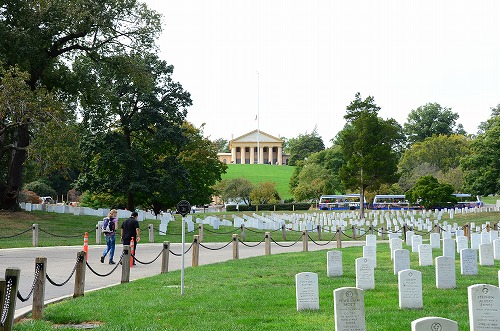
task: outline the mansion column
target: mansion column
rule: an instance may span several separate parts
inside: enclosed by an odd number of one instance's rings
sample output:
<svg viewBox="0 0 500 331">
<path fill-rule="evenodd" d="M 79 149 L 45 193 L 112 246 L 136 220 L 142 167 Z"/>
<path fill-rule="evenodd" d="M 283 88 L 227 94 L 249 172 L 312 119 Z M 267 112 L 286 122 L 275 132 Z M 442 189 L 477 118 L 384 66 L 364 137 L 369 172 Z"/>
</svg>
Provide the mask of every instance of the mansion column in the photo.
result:
<svg viewBox="0 0 500 331">
<path fill-rule="evenodd" d="M 265 149 L 261 146 L 260 146 L 258 151 L 259 155 L 259 163 L 262 164 L 263 164 L 264 158 L 263 159 L 264 154 L 263 150 Z"/>
<path fill-rule="evenodd" d="M 255 162 L 255 158 L 254 147 L 252 146 L 248 147 L 250 148 L 250 164 L 254 164 Z"/>
<path fill-rule="evenodd" d="M 268 147 L 268 154 L 269 152 L 268 162 L 271 164 L 273 164 L 273 147 Z"/>
<path fill-rule="evenodd" d="M 278 155 L 277 156 L 279 166 L 280 164 L 281 166 L 283 162 L 282 157 L 282 147 L 278 147 L 278 152 L 277 150 Z"/>
<path fill-rule="evenodd" d="M 232 147 L 231 150 L 231 163 L 234 164 L 236 163 L 236 147 Z"/>
</svg>

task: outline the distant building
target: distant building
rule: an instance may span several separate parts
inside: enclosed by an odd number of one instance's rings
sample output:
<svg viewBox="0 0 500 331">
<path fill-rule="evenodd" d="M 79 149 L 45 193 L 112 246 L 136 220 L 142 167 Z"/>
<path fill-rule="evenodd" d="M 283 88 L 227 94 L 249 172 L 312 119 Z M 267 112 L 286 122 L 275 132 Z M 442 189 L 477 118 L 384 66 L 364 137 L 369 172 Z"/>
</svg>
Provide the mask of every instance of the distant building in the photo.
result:
<svg viewBox="0 0 500 331">
<path fill-rule="evenodd" d="M 268 164 L 287 165 L 290 155 L 286 154 L 283 154 L 283 140 L 268 134 L 262 131 L 255 130 L 229 141 L 230 153 L 218 153 L 219 160 L 226 164 Z"/>
</svg>

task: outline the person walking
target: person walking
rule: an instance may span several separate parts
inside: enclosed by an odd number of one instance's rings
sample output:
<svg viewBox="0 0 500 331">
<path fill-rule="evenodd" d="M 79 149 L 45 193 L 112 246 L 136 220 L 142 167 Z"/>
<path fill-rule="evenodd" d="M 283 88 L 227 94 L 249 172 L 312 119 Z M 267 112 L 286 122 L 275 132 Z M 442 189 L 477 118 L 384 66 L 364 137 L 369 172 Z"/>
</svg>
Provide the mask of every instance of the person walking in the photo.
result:
<svg viewBox="0 0 500 331">
<path fill-rule="evenodd" d="M 137 245 L 140 240 L 140 231 L 138 219 L 138 213 L 134 211 L 129 218 L 124 221 L 121 226 L 121 239 L 123 245 L 130 245 L 131 238 L 134 237 L 134 252 L 136 252 Z M 133 265 L 136 264 L 134 259 Z"/>
<path fill-rule="evenodd" d="M 104 251 L 100 259 L 100 262 L 103 263 L 108 252 L 109 252 L 109 264 L 116 264 L 113 260 L 115 250 L 116 238 L 116 230 L 118 227 L 117 210 L 113 209 L 109 212 L 107 217 L 103 219 L 105 227 L 105 231 L 104 231 L 106 243 L 107 246 Z"/>
</svg>

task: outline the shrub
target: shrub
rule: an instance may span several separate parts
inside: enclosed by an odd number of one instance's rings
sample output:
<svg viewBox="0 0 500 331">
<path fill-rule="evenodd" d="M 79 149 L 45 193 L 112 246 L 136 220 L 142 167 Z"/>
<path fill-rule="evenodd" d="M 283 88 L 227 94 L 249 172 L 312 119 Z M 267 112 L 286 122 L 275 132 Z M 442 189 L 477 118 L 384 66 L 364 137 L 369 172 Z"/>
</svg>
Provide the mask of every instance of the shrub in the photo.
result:
<svg viewBox="0 0 500 331">
<path fill-rule="evenodd" d="M 22 190 L 20 193 L 19 198 L 19 202 L 30 203 L 35 204 L 39 204 L 42 202 L 40 198 L 35 192 L 27 190 Z"/>
<path fill-rule="evenodd" d="M 57 193 L 54 189 L 44 182 L 40 181 L 35 181 L 25 184 L 24 189 L 25 190 L 31 191 L 35 192 L 38 196 L 47 196 L 56 197 Z"/>
</svg>

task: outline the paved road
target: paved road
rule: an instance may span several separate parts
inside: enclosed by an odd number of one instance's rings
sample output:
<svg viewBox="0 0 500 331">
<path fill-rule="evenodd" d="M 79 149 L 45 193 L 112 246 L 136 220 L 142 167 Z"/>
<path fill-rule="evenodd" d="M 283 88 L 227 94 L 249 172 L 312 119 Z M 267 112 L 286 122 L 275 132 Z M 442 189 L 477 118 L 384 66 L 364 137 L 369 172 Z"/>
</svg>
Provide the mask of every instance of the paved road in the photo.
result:
<svg viewBox="0 0 500 331">
<path fill-rule="evenodd" d="M 5 278 L 5 268 L 19 268 L 21 272 L 19 287 L 20 294 L 25 297 L 29 294 L 34 279 L 35 261 L 36 257 L 47 257 L 47 275 L 56 283 L 63 283 L 70 275 L 75 265 L 78 251 L 82 251 L 82 247 L 68 246 L 60 246 L 58 247 L 47 247 L 0 249 L 0 278 Z M 232 243 L 221 250 L 220 248 L 228 243 L 202 243 L 211 250 L 200 246 L 199 259 L 199 265 L 208 264 L 225 261 L 232 259 Z M 85 292 L 120 283 L 121 277 L 121 267 L 119 267 L 108 277 L 97 276 L 86 267 L 85 282 Z M 74 289 L 74 276 L 63 286 L 55 286 L 46 281 L 45 296 L 45 304 L 52 303 L 73 295 Z M 110 272 L 114 266 L 107 263 L 101 264 L 99 260 L 105 245 L 89 245 L 88 263 L 98 274 L 105 274 Z M 161 270 L 161 257 L 154 262 L 150 264 L 139 264 L 131 269 L 130 280 L 142 278 L 160 274 Z M 139 244 L 135 257 L 142 262 L 151 262 L 161 253 L 163 245 L 159 243 L 153 244 Z M 239 243 L 239 258 L 244 258 L 263 255 L 265 254 L 264 242 L 255 247 L 248 247 Z M 281 247 L 272 242 L 271 246 L 271 254 L 302 251 L 302 242 L 298 242 L 290 247 Z M 15 319 L 16 319 L 31 311 L 32 305 L 32 298 L 25 302 L 17 299 Z M 170 253 L 168 271 L 181 269 L 181 257 Z M 309 251 L 336 248 L 336 241 L 322 246 L 309 242 Z M 181 255 L 181 243 L 170 245 L 170 249 L 173 253 Z M 190 250 L 185 256 L 185 268 L 191 267 L 192 255 Z M 364 241 L 357 242 L 343 242 L 343 247 L 358 245 L 364 245 Z M 121 246 L 117 245 L 115 253 L 115 260 L 118 260 L 122 250 Z M 185 243 L 185 249 L 189 248 L 190 243 Z M 288 241 L 282 244 L 291 245 Z"/>
</svg>

